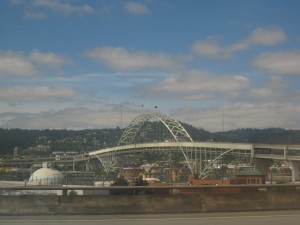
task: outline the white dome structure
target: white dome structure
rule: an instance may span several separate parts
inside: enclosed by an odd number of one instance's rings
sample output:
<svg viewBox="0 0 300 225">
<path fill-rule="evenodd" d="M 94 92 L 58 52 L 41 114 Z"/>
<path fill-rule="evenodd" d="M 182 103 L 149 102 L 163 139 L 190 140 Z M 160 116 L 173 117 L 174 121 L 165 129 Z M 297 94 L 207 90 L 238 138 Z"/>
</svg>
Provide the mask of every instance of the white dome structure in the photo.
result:
<svg viewBox="0 0 300 225">
<path fill-rule="evenodd" d="M 37 170 L 30 176 L 28 183 L 31 185 L 60 185 L 63 183 L 64 179 L 64 177 L 62 173 L 57 170 L 46 168 L 42 168 Z"/>
</svg>

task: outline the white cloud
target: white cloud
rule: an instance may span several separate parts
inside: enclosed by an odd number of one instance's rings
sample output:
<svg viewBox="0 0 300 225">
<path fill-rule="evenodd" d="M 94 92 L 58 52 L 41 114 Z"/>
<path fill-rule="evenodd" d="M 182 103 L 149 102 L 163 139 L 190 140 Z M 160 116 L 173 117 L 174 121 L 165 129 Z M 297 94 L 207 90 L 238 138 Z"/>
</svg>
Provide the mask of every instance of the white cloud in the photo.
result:
<svg viewBox="0 0 300 225">
<path fill-rule="evenodd" d="M 268 103 L 273 102 L 273 103 L 277 102 L 278 103 L 287 102 L 291 103 L 292 102 L 300 102 L 300 93 L 298 89 L 294 89 L 291 83 L 288 82 L 277 76 L 272 76 L 271 75 L 270 80 L 266 81 L 264 85 L 261 87 L 255 87 L 249 90 L 248 97 L 247 95 L 247 100 L 253 101 L 257 103 Z"/>
<path fill-rule="evenodd" d="M 173 114 L 176 119 L 188 123 L 193 124 L 194 126 L 203 128 L 210 131 L 221 131 L 223 126 L 223 112 L 224 114 L 224 126 L 225 130 L 229 130 L 241 128 L 263 128 L 278 127 L 288 129 L 299 129 L 300 125 L 299 115 L 300 113 L 300 106 L 291 104 L 240 104 L 236 104 L 228 105 L 223 107 L 202 109 L 196 108 L 182 108 L 174 111 Z"/>
<path fill-rule="evenodd" d="M 78 5 L 74 2 L 76 1 L 68 0 L 63 1 L 59 0 L 7 0 L 13 5 L 22 7 L 24 11 L 24 14 L 26 18 L 35 19 L 43 19 L 47 18 L 50 12 L 51 11 L 55 13 L 67 15 L 74 14 L 80 14 L 78 15 L 87 14 L 93 14 L 96 12 L 95 11 L 91 6 L 86 4 L 82 5 Z M 102 10 L 103 11 L 106 9 Z"/>
<path fill-rule="evenodd" d="M 89 14 L 94 13 L 94 9 L 90 6 L 89 5 L 85 5 L 77 6 L 72 4 L 66 3 L 62 3 L 56 0 L 34 0 L 32 4 L 33 4 L 34 7 L 39 7 L 56 11 L 61 12 L 65 14 L 70 14 L 74 13 L 79 14 Z"/>
<path fill-rule="evenodd" d="M 218 39 L 220 38 L 212 37 L 208 37 L 207 39 L 203 40 L 199 40 L 194 43 L 192 49 L 193 52 L 199 55 L 205 56 L 208 57 L 227 57 L 227 53 L 226 53 L 224 48 L 218 44 Z"/>
<path fill-rule="evenodd" d="M 124 71 L 136 71 L 146 69 L 162 69 L 173 70 L 177 69 L 182 68 L 182 64 L 183 58 L 176 58 L 166 54 L 162 53 L 152 53 L 141 51 L 130 51 L 123 48 L 105 47 L 97 48 L 88 50 L 85 54 L 89 57 L 97 61 L 105 63 L 106 65 L 115 70 Z"/>
<path fill-rule="evenodd" d="M 61 55 L 50 52 L 46 53 L 43 53 L 37 50 L 33 50 L 29 55 L 28 58 L 32 61 L 36 63 L 51 66 L 58 67 L 64 64 L 70 63 L 70 60 L 65 57 Z"/>
<path fill-rule="evenodd" d="M 270 52 L 264 53 L 255 58 L 252 63 L 256 68 L 270 72 L 270 73 L 286 75 L 284 74 L 299 75 L 300 75 L 300 51 L 292 51 L 290 52 Z"/>
<path fill-rule="evenodd" d="M 142 87 L 142 93 L 151 96 L 163 96 L 168 97 L 172 96 L 174 98 L 194 100 L 207 99 L 213 99 L 221 96 L 224 97 L 234 97 L 238 96 L 240 91 L 250 88 L 251 83 L 248 78 L 242 76 L 236 75 L 217 75 L 212 73 L 201 71 L 196 70 L 181 75 L 177 77 L 170 77 L 158 83 L 153 84 Z"/>
<path fill-rule="evenodd" d="M 194 43 L 192 47 L 192 51 L 196 54 L 207 57 L 216 58 L 227 58 L 236 52 L 248 49 L 251 45 L 265 45 L 270 46 L 278 44 L 285 41 L 286 37 L 285 33 L 281 29 L 277 28 L 268 28 L 266 29 L 262 28 L 258 28 L 252 32 L 249 36 L 228 46 L 221 46 L 218 42 L 219 38 L 214 37 L 209 37 L 204 40 L 199 40 Z"/>
<path fill-rule="evenodd" d="M 13 103 L 33 102 L 44 101 L 63 101 L 75 96 L 76 92 L 73 88 L 58 87 L 36 86 L 38 87 L 23 87 L 1 88 L 0 91 L 0 101 L 4 102 Z"/>
<path fill-rule="evenodd" d="M 276 102 L 278 103 L 287 102 L 291 103 L 292 102 L 299 104 L 300 96 L 300 92 L 292 90 L 293 91 L 279 90 L 272 88 L 263 87 L 261 88 L 255 88 L 250 90 L 247 97 L 250 101 L 258 103 L 268 103 L 272 102 L 272 103 Z"/>
<path fill-rule="evenodd" d="M 296 105 L 264 104 L 259 105 L 255 104 L 232 104 L 224 107 L 200 109 L 198 108 L 182 108 L 173 111 L 172 116 L 177 120 L 191 124 L 194 126 L 203 128 L 210 131 L 221 131 L 223 119 L 222 115 L 224 112 L 224 128 L 227 130 L 242 128 L 260 128 L 279 127 L 289 129 L 299 129 L 300 125 L 298 118 L 300 111 L 300 107 Z M 64 129 L 113 128 L 121 125 L 119 108 L 104 107 L 99 110 L 95 110 L 79 107 L 60 110 L 54 110 L 38 113 L 0 113 L 0 117 L 1 127 L 6 127 L 8 128 L 15 127 L 27 129 Z M 130 114 L 130 116 L 124 113 L 123 122 L 123 126 L 127 126 L 138 114 Z"/>
<path fill-rule="evenodd" d="M 260 128 L 279 127 L 289 129 L 299 129 L 300 125 L 299 117 L 300 109 L 300 105 L 288 104 L 245 104 L 237 103 L 221 107 L 201 108 L 192 107 L 186 108 L 181 108 L 173 110 L 172 115 L 176 120 L 191 124 L 196 127 L 200 127 L 210 131 L 221 131 L 223 126 L 223 113 L 224 115 L 224 128 L 227 130 L 242 128 Z M 12 113 L 6 112 L 0 113 L 0 126 L 6 128 L 41 129 L 81 129 L 114 128 L 121 125 L 120 114 L 120 106 L 101 106 L 101 109 L 95 110 L 83 107 L 71 107 L 59 110 L 52 110 L 36 113 Z M 126 113 L 123 113 L 123 127 L 126 127 L 135 117 L 142 112 L 126 108 Z"/>
<path fill-rule="evenodd" d="M 245 40 L 241 41 L 249 45 L 253 44 L 268 45 L 275 45 L 284 41 L 285 41 L 286 37 L 285 33 L 280 29 L 278 28 L 268 28 L 270 29 L 256 28 Z"/>
<path fill-rule="evenodd" d="M 192 47 L 192 51 L 197 54 L 203 56 L 213 58 L 226 58 L 229 56 L 229 52 L 226 51 L 226 48 L 223 47 L 218 44 L 218 39 L 220 38 L 212 37 L 208 37 L 207 39 L 203 40 L 199 40 L 194 43 Z"/>
<path fill-rule="evenodd" d="M 4 77 L 10 75 L 12 75 L 22 77 L 28 77 L 32 76 L 36 73 L 36 69 L 35 69 L 33 64 L 21 53 L 18 53 L 10 51 L 6 51 L 4 52 L 0 52 L 0 77 Z"/>
<path fill-rule="evenodd" d="M 36 129 L 82 129 L 113 128 L 120 126 L 120 114 L 119 110 L 109 106 L 101 107 L 101 110 L 94 110 L 82 107 L 77 107 L 67 108 L 60 110 L 53 110 L 37 113 L 0 113 L 0 123 L 1 127 L 11 128 Z M 123 120 L 123 124 L 128 124 L 134 117 L 130 118 L 124 115 Z"/>
<path fill-rule="evenodd" d="M 129 12 L 136 15 L 147 14 L 151 11 L 144 5 L 140 3 L 132 2 L 127 2 L 125 5 L 125 9 Z"/>
<path fill-rule="evenodd" d="M 59 54 L 54 53 L 50 52 L 44 53 L 37 50 L 34 50 L 28 54 L 25 54 L 20 52 L 6 51 L 0 52 L 0 77 L 14 76 L 23 77 L 23 78 L 27 77 L 31 77 L 37 75 L 39 70 L 40 70 L 39 66 L 46 66 L 50 69 L 54 69 L 59 70 L 62 65 L 69 63 L 73 63 L 68 58 Z M 44 67 L 42 70 L 43 74 L 47 73 Z"/>
</svg>

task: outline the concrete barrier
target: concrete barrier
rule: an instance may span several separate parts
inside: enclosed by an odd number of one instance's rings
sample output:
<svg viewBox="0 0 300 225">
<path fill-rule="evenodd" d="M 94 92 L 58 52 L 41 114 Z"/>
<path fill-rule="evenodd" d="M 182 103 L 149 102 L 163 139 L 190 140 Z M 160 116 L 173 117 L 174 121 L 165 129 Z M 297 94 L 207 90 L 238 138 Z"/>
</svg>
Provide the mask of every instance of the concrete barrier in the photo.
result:
<svg viewBox="0 0 300 225">
<path fill-rule="evenodd" d="M 124 195 L 92 196 L 0 196 L 0 215 L 39 215 L 43 214 L 47 215 L 54 214 L 60 215 L 65 214 L 121 214 L 154 213 L 176 213 L 209 212 L 243 211 L 264 210 L 283 210 L 300 209 L 300 192 L 251 192 L 231 193 L 218 195 L 214 194 L 169 195 L 134 195 L 136 196 Z"/>
</svg>

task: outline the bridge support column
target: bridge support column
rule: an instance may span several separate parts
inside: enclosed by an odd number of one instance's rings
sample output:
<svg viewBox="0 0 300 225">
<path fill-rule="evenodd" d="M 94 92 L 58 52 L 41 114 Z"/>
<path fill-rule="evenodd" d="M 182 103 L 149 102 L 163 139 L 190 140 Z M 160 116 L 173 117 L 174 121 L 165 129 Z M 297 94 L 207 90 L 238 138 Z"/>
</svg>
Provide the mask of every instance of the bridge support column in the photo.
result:
<svg viewBox="0 0 300 225">
<path fill-rule="evenodd" d="M 296 182 L 299 181 L 299 171 L 300 161 L 289 161 L 291 162 L 292 170 L 292 182 Z"/>
<path fill-rule="evenodd" d="M 254 158 L 252 161 L 254 164 L 255 169 L 259 170 L 265 177 L 265 180 L 268 180 L 268 174 L 270 166 L 273 164 L 273 160 L 271 159 L 264 159 Z"/>
<path fill-rule="evenodd" d="M 86 171 L 89 171 L 90 169 L 89 161 L 88 160 L 85 164 L 85 167 Z"/>
</svg>

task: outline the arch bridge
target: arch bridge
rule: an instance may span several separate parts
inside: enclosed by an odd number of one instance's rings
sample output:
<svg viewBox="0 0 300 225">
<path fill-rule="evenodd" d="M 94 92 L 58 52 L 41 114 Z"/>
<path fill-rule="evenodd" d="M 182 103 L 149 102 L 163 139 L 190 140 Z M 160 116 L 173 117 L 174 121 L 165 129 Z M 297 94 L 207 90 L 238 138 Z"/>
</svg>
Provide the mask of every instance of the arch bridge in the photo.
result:
<svg viewBox="0 0 300 225">
<path fill-rule="evenodd" d="M 135 118 L 124 131 L 119 141 L 118 146 L 90 152 L 88 156 L 98 158 L 107 172 L 115 166 L 117 162 L 117 156 L 121 154 L 129 154 L 141 152 L 157 152 L 169 154 L 176 152 L 180 152 L 184 158 L 189 169 L 192 174 L 197 174 L 199 178 L 202 177 L 206 177 L 207 175 L 212 169 L 213 164 L 226 155 L 251 156 L 252 145 L 246 144 L 218 143 L 208 142 L 194 142 L 190 135 L 182 125 L 175 119 L 168 115 L 160 113 L 143 113 Z"/>
<path fill-rule="evenodd" d="M 197 142 L 194 142 L 189 134 L 183 126 L 175 119 L 168 115 L 160 113 L 143 113 L 135 118 L 124 131 L 119 141 L 118 146 L 94 151 L 88 153 L 89 158 L 94 157 L 98 158 L 103 166 L 106 172 L 112 169 L 116 166 L 118 156 L 124 154 L 130 154 L 144 152 L 156 152 L 170 154 L 176 152 L 180 152 L 184 158 L 187 165 L 191 173 L 195 175 L 199 178 L 205 178 L 213 169 L 214 164 L 218 163 L 223 157 L 230 155 L 234 157 L 248 157 L 257 162 L 261 161 L 260 165 L 265 166 L 265 160 L 296 160 L 300 161 L 300 146 L 276 145 L 270 145 L 242 143 Z"/>
</svg>

